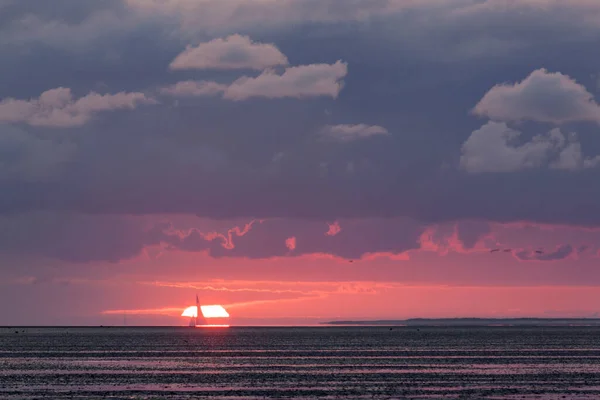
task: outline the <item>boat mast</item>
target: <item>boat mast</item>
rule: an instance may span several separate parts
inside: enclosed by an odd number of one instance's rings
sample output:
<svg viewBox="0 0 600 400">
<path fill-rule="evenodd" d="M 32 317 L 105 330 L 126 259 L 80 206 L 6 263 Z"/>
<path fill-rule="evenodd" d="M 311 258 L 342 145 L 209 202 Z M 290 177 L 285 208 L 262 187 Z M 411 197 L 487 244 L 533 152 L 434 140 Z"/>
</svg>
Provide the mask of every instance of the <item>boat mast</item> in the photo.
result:
<svg viewBox="0 0 600 400">
<path fill-rule="evenodd" d="M 198 323 L 198 319 L 200 315 L 201 311 L 199 299 L 197 293 L 196 296 L 196 317 L 194 322 L 196 326 Z"/>
</svg>

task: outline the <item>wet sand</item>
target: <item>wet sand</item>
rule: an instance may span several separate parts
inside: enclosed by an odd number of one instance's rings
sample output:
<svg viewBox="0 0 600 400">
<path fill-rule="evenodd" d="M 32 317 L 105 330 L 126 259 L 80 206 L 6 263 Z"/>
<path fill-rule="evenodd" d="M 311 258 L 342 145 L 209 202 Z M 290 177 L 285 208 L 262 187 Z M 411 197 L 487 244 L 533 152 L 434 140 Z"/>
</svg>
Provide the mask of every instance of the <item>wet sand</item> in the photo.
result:
<svg viewBox="0 0 600 400">
<path fill-rule="evenodd" d="M 419 399 L 423 398 L 524 399 L 600 399 L 600 327 L 473 327 L 398 327 L 391 330 L 387 327 L 251 328 L 233 328 L 217 329 L 167 328 L 0 328 L 0 398 L 5 399 L 177 399 L 200 398 L 245 399 L 274 398 L 306 399 L 319 398 L 374 398 Z"/>
</svg>

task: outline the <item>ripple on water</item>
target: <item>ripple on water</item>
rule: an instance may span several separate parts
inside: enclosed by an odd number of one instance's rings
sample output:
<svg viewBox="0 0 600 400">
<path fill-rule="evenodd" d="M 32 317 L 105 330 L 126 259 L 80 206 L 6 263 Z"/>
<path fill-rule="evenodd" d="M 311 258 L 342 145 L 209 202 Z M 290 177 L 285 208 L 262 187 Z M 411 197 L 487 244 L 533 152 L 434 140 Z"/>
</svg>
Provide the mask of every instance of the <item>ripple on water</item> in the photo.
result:
<svg viewBox="0 0 600 400">
<path fill-rule="evenodd" d="M 16 335 L 0 329 L 0 398 L 9 400 L 35 397 L 88 399 L 103 398 L 216 398 L 245 399 L 270 397 L 302 399 L 307 398 L 404 398 L 551 399 L 566 398 L 593 399 L 600 398 L 600 328 L 583 327 L 563 328 L 421 328 L 419 332 L 409 327 L 393 329 L 360 327 L 336 328 L 234 328 L 214 331 L 173 328 L 58 329 L 35 328 Z"/>
</svg>

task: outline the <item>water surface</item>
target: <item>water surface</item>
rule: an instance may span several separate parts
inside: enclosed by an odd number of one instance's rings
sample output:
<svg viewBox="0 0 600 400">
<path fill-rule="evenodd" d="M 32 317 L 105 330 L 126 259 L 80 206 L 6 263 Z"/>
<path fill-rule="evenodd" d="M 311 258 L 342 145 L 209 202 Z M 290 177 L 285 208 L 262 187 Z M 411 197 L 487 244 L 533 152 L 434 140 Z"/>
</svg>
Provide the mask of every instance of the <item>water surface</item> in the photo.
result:
<svg viewBox="0 0 600 400">
<path fill-rule="evenodd" d="M 394 327 L 329 327 L 307 328 L 106 328 L 0 328 L 0 399 L 50 398 L 55 399 L 177 399 L 200 398 L 250 399 L 273 398 L 306 399 L 320 398 L 385 399 L 460 398 L 487 399 L 596 399 L 600 398 L 600 327 Z"/>
</svg>

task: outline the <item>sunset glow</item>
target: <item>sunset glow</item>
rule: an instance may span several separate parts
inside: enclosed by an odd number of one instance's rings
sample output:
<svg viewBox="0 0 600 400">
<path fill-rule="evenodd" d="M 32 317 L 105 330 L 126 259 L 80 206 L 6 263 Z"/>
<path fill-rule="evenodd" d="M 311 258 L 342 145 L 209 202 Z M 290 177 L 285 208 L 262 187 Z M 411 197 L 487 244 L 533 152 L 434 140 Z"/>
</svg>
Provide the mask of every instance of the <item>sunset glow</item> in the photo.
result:
<svg viewBox="0 0 600 400">
<path fill-rule="evenodd" d="M 200 328 L 227 328 L 231 326 L 227 324 L 207 324 L 205 325 L 198 325 L 195 327 Z"/>
<path fill-rule="evenodd" d="M 596 36 L 600 37 L 600 0 L 188 0 L 34 1 L 0 0 L 0 194 L 0 326 L 50 325 L 165 326 L 230 324 L 234 326 L 312 325 L 331 320 L 428 317 L 595 317 L 600 315 L 600 65 L 596 60 Z"/>
</svg>

